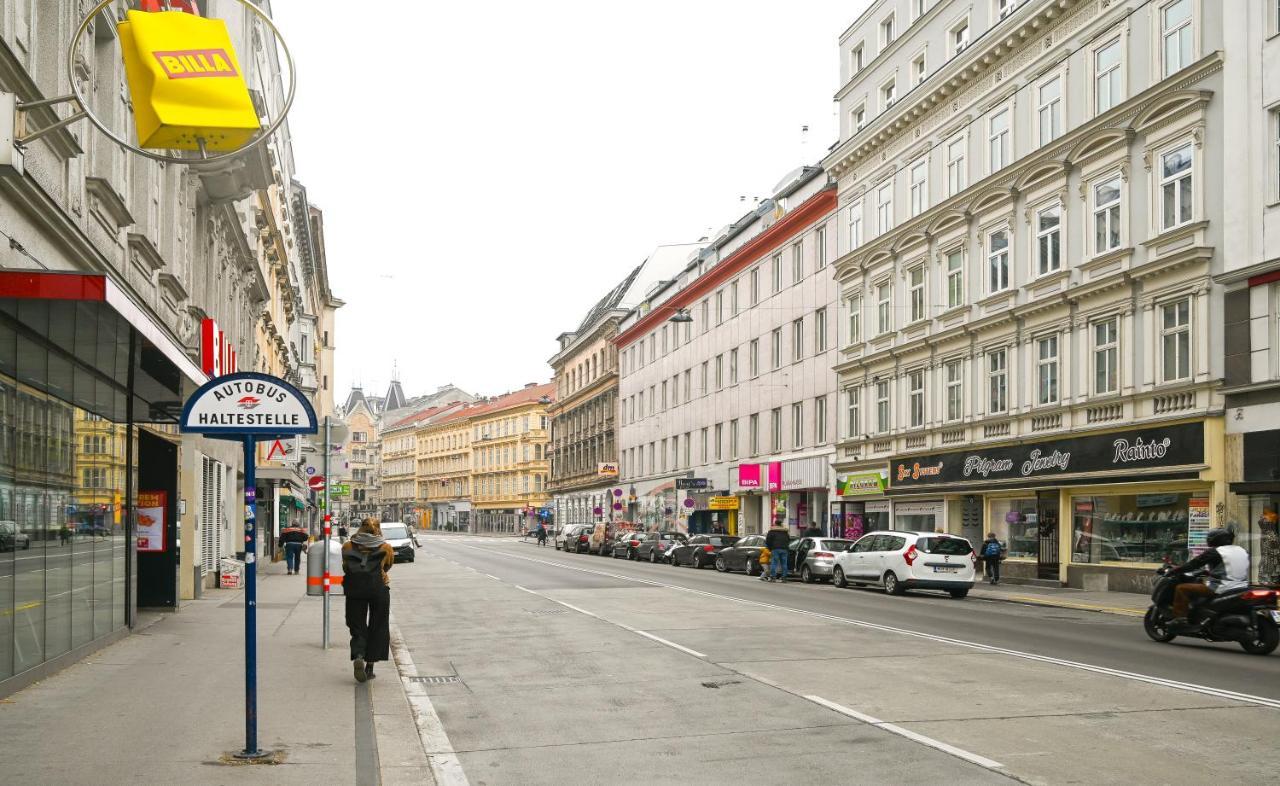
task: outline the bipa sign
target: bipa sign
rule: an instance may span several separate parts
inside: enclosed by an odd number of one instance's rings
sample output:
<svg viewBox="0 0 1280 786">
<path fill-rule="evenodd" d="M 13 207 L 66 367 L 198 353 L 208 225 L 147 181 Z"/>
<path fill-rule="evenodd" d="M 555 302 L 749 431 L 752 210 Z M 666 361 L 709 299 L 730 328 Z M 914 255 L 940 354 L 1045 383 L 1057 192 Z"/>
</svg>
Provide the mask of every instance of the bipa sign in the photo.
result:
<svg viewBox="0 0 1280 786">
<path fill-rule="evenodd" d="M 281 436 L 317 432 L 316 417 L 312 406 L 302 393 L 285 381 L 268 375 L 249 372 L 242 372 L 213 379 L 200 388 L 186 403 L 180 423 L 181 431 L 214 435 L 260 436 L 264 435 Z"/>
<path fill-rule="evenodd" d="M 216 321 L 210 318 L 204 318 L 201 324 L 201 366 L 205 374 L 212 378 L 234 373 L 237 369 L 237 353 L 218 325 Z"/>
</svg>

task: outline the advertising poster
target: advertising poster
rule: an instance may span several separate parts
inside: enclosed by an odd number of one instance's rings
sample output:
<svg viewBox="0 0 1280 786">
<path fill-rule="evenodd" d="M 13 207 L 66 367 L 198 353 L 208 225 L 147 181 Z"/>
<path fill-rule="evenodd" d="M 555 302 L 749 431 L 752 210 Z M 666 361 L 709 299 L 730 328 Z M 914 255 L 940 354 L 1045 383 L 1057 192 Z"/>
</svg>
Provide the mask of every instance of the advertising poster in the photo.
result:
<svg viewBox="0 0 1280 786">
<path fill-rule="evenodd" d="M 142 552 L 163 552 L 166 548 L 166 525 L 167 493 L 163 491 L 147 491 L 139 490 L 138 497 L 136 535 L 137 551 Z"/>
<path fill-rule="evenodd" d="M 1210 528 L 1210 507 L 1208 498 L 1193 498 L 1189 500 L 1188 515 L 1188 557 L 1195 557 L 1207 549 L 1207 534 Z"/>
</svg>

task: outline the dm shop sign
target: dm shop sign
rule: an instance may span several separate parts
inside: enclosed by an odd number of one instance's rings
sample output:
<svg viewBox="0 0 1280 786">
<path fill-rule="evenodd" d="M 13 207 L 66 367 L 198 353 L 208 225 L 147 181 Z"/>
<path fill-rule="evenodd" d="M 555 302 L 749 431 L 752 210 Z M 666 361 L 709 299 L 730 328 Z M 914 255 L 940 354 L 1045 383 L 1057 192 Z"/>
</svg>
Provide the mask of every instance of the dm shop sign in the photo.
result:
<svg viewBox="0 0 1280 786">
<path fill-rule="evenodd" d="M 263 374 L 244 372 L 218 377 L 206 384 L 187 401 L 181 419 L 182 431 L 216 435 L 290 435 L 316 432 L 316 417 L 310 403 L 297 389 L 280 379 Z"/>
<path fill-rule="evenodd" d="M 1086 473 L 1197 465 L 1204 463 L 1203 423 L 1193 423 L 1171 426 L 1158 426 L 1134 431 L 1077 437 L 1068 439 L 963 452 L 944 453 L 894 461 L 890 467 L 890 487 L 898 489 L 955 483 L 964 484 L 1062 476 Z"/>
</svg>

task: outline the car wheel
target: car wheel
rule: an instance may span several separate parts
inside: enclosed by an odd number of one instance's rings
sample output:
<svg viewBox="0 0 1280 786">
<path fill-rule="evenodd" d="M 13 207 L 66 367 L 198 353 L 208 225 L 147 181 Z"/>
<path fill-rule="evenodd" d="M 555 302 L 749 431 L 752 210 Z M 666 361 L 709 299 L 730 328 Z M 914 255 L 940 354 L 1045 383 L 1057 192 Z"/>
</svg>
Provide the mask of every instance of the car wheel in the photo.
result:
<svg viewBox="0 0 1280 786">
<path fill-rule="evenodd" d="M 886 572 L 883 578 L 883 584 L 887 594 L 894 595 L 901 595 L 906 590 L 894 572 L 891 570 Z"/>
<path fill-rule="evenodd" d="M 659 560 L 656 549 L 652 549 L 650 552 L 650 559 L 651 563 L 656 564 L 660 561 Z"/>
<path fill-rule="evenodd" d="M 846 588 L 848 585 L 843 569 L 838 565 L 833 568 L 833 585 L 838 588 Z"/>
<path fill-rule="evenodd" d="M 695 569 L 702 569 L 704 566 L 702 557 L 697 555 L 690 561 L 690 566 Z"/>
<path fill-rule="evenodd" d="M 808 565 L 802 566 L 801 575 L 801 579 L 803 583 L 814 583 L 814 578 Z"/>
<path fill-rule="evenodd" d="M 758 561 L 748 561 L 746 564 L 746 571 L 749 576 L 754 577 L 760 574 L 761 569 Z"/>
<path fill-rule="evenodd" d="M 969 589 L 956 589 L 950 590 L 950 594 L 953 599 L 962 599 L 966 598 L 969 593 Z"/>
<path fill-rule="evenodd" d="M 715 567 L 718 572 L 727 572 L 727 565 L 722 557 L 717 557 L 715 563 Z"/>
</svg>

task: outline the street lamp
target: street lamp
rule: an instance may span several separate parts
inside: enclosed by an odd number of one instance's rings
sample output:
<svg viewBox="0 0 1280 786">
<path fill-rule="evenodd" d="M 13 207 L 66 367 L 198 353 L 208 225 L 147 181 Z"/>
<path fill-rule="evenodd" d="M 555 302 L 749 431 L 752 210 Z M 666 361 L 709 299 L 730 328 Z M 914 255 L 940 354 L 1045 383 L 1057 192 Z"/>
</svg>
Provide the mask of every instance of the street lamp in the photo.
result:
<svg viewBox="0 0 1280 786">
<path fill-rule="evenodd" d="M 675 313 L 667 320 L 672 323 L 681 324 L 693 323 L 694 319 L 686 308 L 679 308 L 675 310 Z"/>
</svg>

